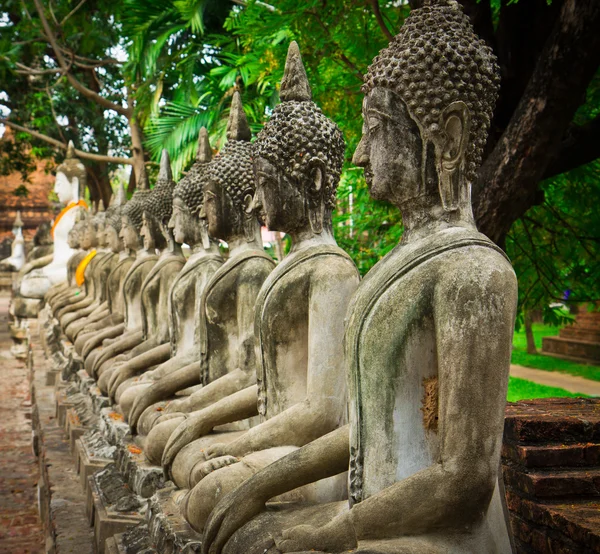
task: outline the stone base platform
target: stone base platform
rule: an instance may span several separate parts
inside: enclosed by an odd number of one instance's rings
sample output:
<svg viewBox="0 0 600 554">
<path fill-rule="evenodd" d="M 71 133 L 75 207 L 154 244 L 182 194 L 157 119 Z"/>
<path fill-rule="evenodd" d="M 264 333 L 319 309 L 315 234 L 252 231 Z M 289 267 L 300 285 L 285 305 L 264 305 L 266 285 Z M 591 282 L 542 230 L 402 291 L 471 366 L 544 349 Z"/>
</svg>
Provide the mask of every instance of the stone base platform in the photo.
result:
<svg viewBox="0 0 600 554">
<path fill-rule="evenodd" d="M 507 406 L 503 450 L 503 472 L 512 529 L 518 554 L 589 553 L 600 552 L 600 446 L 600 401 L 593 399 L 579 399 L 566 398 L 523 401 Z"/>
</svg>

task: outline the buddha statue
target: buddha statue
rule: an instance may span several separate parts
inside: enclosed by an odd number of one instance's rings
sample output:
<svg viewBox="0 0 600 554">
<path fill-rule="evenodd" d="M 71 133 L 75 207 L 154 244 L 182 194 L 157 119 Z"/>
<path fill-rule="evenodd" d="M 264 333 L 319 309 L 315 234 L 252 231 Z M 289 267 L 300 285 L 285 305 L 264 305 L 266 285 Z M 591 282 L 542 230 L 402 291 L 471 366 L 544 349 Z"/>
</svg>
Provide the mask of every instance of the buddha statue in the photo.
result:
<svg viewBox="0 0 600 554">
<path fill-rule="evenodd" d="M 223 262 L 218 246 L 208 235 L 205 222 L 198 218 L 203 202 L 203 185 L 206 164 L 212 154 L 207 138 L 199 152 L 200 161 L 195 163 L 187 174 L 176 186 L 173 193 L 173 214 L 168 225 L 173 231 L 176 242 L 188 244 L 191 248 L 191 254 L 172 286 L 170 293 L 170 347 L 163 345 L 146 353 L 144 360 L 147 364 L 145 368 L 140 369 L 127 364 L 125 371 L 115 370 L 120 374 L 115 378 L 118 383 L 122 377 L 127 376 L 114 390 L 115 398 L 124 416 L 128 416 L 134 402 L 141 393 L 154 382 L 168 375 L 177 391 L 182 387 L 178 383 L 186 383 L 190 374 L 198 374 L 200 370 L 199 341 L 197 335 L 198 319 L 202 294 L 207 283 Z M 144 374 L 139 377 L 130 377 L 130 371 Z"/>
<path fill-rule="evenodd" d="M 92 221 L 87 230 L 91 241 L 93 232 L 94 250 L 87 255 L 78 267 L 79 279 L 83 281 L 85 288 L 84 294 L 77 295 L 66 305 L 60 308 L 54 305 L 52 306 L 54 315 L 60 322 L 62 330 L 72 322 L 91 312 L 88 310 L 97 299 L 99 295 L 99 290 L 104 284 L 97 279 L 98 269 L 112 260 L 115 255 L 107 246 L 106 239 L 106 213 L 103 209 L 92 216 Z"/>
<path fill-rule="evenodd" d="M 364 169 L 371 196 L 389 201 L 401 210 L 404 230 L 400 243 L 373 268 L 362 282 L 349 307 L 345 339 L 345 357 L 350 386 L 350 433 L 343 428 L 278 461 L 230 495 L 215 509 L 205 530 L 203 549 L 204 554 L 272 552 L 443 553 L 510 553 L 511 549 L 497 484 L 514 321 L 517 302 L 517 283 L 511 264 L 500 249 L 476 229 L 469 192 L 481 160 L 498 88 L 498 67 L 491 49 L 478 37 L 456 1 L 439 0 L 412 11 L 398 34 L 376 58 L 365 76 L 362 138 L 353 160 Z M 349 464 L 349 502 L 294 510 L 264 511 L 265 501 L 284 491 L 337 472 Z"/>
<path fill-rule="evenodd" d="M 142 326 L 139 332 L 131 332 L 123 335 L 121 339 L 107 347 L 96 361 L 97 373 L 99 375 L 98 386 L 103 393 L 107 393 L 109 380 L 117 365 L 123 363 L 169 341 L 168 318 L 168 301 L 170 288 L 185 263 L 180 244 L 175 242 L 172 231 L 167 227 L 172 214 L 173 191 L 175 184 L 172 178 L 170 162 L 167 151 L 163 149 L 159 176 L 156 185 L 146 200 L 144 208 L 141 232 L 146 250 L 153 246 L 161 252 L 158 261 L 150 271 L 141 287 Z"/>
<path fill-rule="evenodd" d="M 121 230 L 119 234 L 125 247 L 135 252 L 135 259 L 123 281 L 123 310 L 120 321 L 113 326 L 103 330 L 87 341 L 82 351 L 85 369 L 91 375 L 97 378 L 96 369 L 96 361 L 102 354 L 103 350 L 113 342 L 109 339 L 119 340 L 132 334 L 141 335 L 141 295 L 142 285 L 146 277 L 158 260 L 153 240 L 145 241 L 141 234 L 143 219 L 143 214 L 147 199 L 150 193 L 148 179 L 145 169 L 143 169 L 138 181 L 138 187 L 131 199 L 123 208 L 121 212 Z"/>
<path fill-rule="evenodd" d="M 119 386 L 126 381 L 134 379 L 136 375 L 169 360 L 172 352 L 171 341 L 171 331 L 174 327 L 175 312 L 171 307 L 171 290 L 178 278 L 179 273 L 172 273 L 169 278 L 161 278 L 159 291 L 155 289 L 157 284 L 151 285 L 145 289 L 149 300 L 154 295 L 156 303 L 153 310 L 147 311 L 149 336 L 142 344 L 135 348 L 115 366 L 108 377 L 107 392 L 114 400 Z M 171 205 L 169 210 L 165 210 L 165 218 L 160 220 L 161 228 L 169 244 L 169 249 L 172 253 L 170 267 L 175 264 L 174 258 L 178 258 L 181 254 L 180 243 L 175 239 L 173 222 L 173 195 L 175 191 L 193 206 L 201 198 L 196 195 L 197 190 L 190 184 L 195 183 L 204 170 L 203 166 L 210 161 L 212 154 L 206 129 L 202 128 L 199 134 L 197 155 L 195 164 L 191 168 L 188 180 L 183 182 L 183 186 L 173 190 Z M 156 323 L 152 323 L 154 313 L 158 319 Z M 179 238 L 184 239 L 181 234 Z"/>
<path fill-rule="evenodd" d="M 89 276 L 92 269 L 98 253 L 98 248 L 103 241 L 100 237 L 103 232 L 103 225 L 95 214 L 85 220 L 81 231 L 80 248 L 85 252 L 85 256 L 81 260 L 77 266 L 75 272 L 75 286 L 65 291 L 65 294 L 59 299 L 48 300 L 52 307 L 53 315 L 60 320 L 63 315 L 75 310 L 79 307 L 84 307 L 88 296 L 93 295 L 93 281 L 84 279 L 87 271 Z"/>
<path fill-rule="evenodd" d="M 17 211 L 17 213 L 12 230 L 14 237 L 11 247 L 11 256 L 0 261 L 0 271 L 17 272 L 21 270 L 25 264 L 26 257 L 25 248 L 25 243 L 22 231 L 23 223 L 20 211 Z"/>
<path fill-rule="evenodd" d="M 123 212 L 130 202 L 126 202 L 107 215 L 106 240 L 112 251 L 117 252 L 115 243 L 119 243 L 119 258 L 109 275 L 106 284 L 106 302 L 101 305 L 78 325 L 74 344 L 75 350 L 81 357 L 86 357 L 88 352 L 85 347 L 89 340 L 98 337 L 100 332 L 123 323 L 125 307 L 124 284 L 135 261 L 137 252 L 135 248 L 139 246 L 139 240 L 132 243 L 133 247 L 129 245 L 122 239 L 123 221 Z M 90 350 L 97 345 L 92 344 Z M 69 333 L 69 327 L 65 331 Z"/>
<path fill-rule="evenodd" d="M 40 302 L 52 285 L 66 281 L 67 275 L 67 262 L 74 252 L 69 246 L 67 241 L 69 230 L 73 227 L 77 211 L 76 207 L 88 208 L 82 197 L 85 189 L 86 179 L 86 171 L 84 166 L 75 156 L 73 143 L 69 142 L 66 159 L 62 164 L 57 167 L 56 179 L 54 191 L 57 195 L 60 202 L 66 206 L 55 219 L 52 231 L 54 242 L 54 249 L 52 262 L 25 275 L 20 283 L 19 298 L 15 298 L 15 315 L 22 317 L 35 317 L 40 306 Z M 30 301 L 26 299 L 35 299 Z"/>
<path fill-rule="evenodd" d="M 53 240 L 51 234 L 51 222 L 44 222 L 38 226 L 33 239 L 33 247 L 30 253 L 26 255 L 26 262 L 19 271 L 17 278 L 17 284 L 19 284 L 24 276 L 31 271 L 42 267 L 52 262 L 53 256 Z"/>
<path fill-rule="evenodd" d="M 124 250 L 124 246 L 119 237 L 121 219 L 120 212 L 126 201 L 126 197 L 124 188 L 122 183 L 111 204 L 104 214 L 104 231 L 102 239 L 107 249 L 107 254 L 99 259 L 94 265 L 91 272 L 94 283 L 94 298 L 90 305 L 72 314 L 65 315 L 61 322 L 64 333 L 74 344 L 79 334 L 86 326 L 93 325 L 111 314 L 109 307 L 113 289 L 116 295 L 121 294 L 120 281 L 125 275 L 133 260 L 130 255 L 129 251 Z M 80 347 L 77 351 L 81 350 L 82 345 L 80 341 Z M 114 269 L 118 270 L 113 274 Z"/>
<path fill-rule="evenodd" d="M 162 466 L 180 488 L 192 488 L 182 504 L 182 513 L 193 528 L 200 531 L 218 499 L 273 461 L 345 424 L 347 413 L 346 377 L 343 360 L 343 340 L 344 320 L 348 304 L 359 283 L 359 274 L 350 257 L 336 244 L 332 231 L 332 217 L 345 149 L 341 131 L 311 100 L 311 91 L 297 44 L 293 42 L 290 46 L 280 93 L 281 101 L 255 142 L 255 169 L 256 189 L 254 206 L 270 230 L 288 233 L 293 241 L 290 252 L 268 277 L 260 291 L 255 307 L 255 326 L 258 387 L 251 387 L 211 405 L 182 422 L 170 437 L 163 455 Z M 308 487 L 294 495 L 309 501 L 342 500 L 345 492 L 345 477 L 341 476 Z M 216 426 L 228 423 L 240 413 L 247 417 L 259 413 L 261 422 L 230 442 L 222 441 L 223 434 L 204 436 Z"/>
<path fill-rule="evenodd" d="M 67 238 L 67 245 L 71 248 L 73 253 L 67 262 L 67 275 L 66 280 L 52 286 L 46 294 L 45 301 L 51 306 L 65 301 L 65 299 L 71 299 L 74 291 L 79 289 L 76 282 L 76 272 L 78 267 L 89 251 L 91 243 L 86 233 L 89 223 L 88 213 L 87 210 L 77 209 L 74 225 L 69 232 Z"/>
<path fill-rule="evenodd" d="M 199 216 L 207 221 L 209 236 L 227 243 L 229 250 L 229 258 L 215 273 L 207 285 L 202 298 L 199 336 L 201 341 L 201 371 L 187 386 L 203 385 L 201 389 L 180 400 L 173 400 L 167 405 L 151 406 L 142 413 L 137 429 L 140 434 L 147 435 L 145 455 L 152 464 L 160 465 L 163 449 L 170 434 L 186 416 L 256 383 L 256 371 L 254 351 L 254 306 L 261 286 L 276 264 L 264 251 L 258 219 L 251 205 L 255 190 L 252 155 L 251 135 L 238 91 L 233 98 L 229 121 L 228 142 L 220 153 L 209 165 L 207 179 L 204 186 L 204 207 Z M 169 378 L 164 378 L 145 391 L 129 418 L 132 423 L 145 405 L 141 403 L 148 395 L 153 402 L 159 397 L 168 398 L 175 392 L 169 385 Z M 151 425 L 160 418 L 164 420 L 153 430 Z"/>
</svg>

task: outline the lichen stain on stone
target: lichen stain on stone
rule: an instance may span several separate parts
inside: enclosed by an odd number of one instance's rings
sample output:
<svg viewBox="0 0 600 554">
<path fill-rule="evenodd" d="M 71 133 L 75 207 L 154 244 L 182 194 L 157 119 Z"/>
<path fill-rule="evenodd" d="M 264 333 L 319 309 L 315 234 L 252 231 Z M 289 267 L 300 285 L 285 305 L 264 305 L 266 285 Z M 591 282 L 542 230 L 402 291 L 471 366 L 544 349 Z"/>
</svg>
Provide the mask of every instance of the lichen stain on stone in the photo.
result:
<svg viewBox="0 0 600 554">
<path fill-rule="evenodd" d="M 421 409 L 423 413 L 423 419 L 425 430 L 437 432 L 438 426 L 438 377 L 423 378 L 424 395 L 423 398 L 423 406 Z"/>
</svg>

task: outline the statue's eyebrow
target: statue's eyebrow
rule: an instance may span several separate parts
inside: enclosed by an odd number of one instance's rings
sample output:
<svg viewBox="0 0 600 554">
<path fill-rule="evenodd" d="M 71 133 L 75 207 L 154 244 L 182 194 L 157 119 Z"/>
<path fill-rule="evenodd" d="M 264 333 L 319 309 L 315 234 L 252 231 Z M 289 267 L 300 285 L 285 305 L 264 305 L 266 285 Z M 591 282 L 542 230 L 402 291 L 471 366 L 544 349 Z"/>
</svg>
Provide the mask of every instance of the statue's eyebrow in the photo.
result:
<svg viewBox="0 0 600 554">
<path fill-rule="evenodd" d="M 381 118 L 396 122 L 398 122 L 398 120 L 392 116 L 386 113 L 375 108 L 369 107 L 367 109 L 367 115 L 368 115 L 372 113 L 375 115 L 380 116 Z"/>
</svg>

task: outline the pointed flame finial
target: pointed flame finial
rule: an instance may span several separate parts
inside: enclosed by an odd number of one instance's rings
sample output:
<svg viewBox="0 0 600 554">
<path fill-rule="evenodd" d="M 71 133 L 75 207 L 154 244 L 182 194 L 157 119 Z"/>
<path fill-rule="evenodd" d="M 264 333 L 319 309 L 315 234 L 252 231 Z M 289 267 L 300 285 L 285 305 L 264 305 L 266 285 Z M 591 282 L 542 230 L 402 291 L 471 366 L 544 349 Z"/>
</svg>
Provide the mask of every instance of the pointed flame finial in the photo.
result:
<svg viewBox="0 0 600 554">
<path fill-rule="evenodd" d="M 22 228 L 24 224 L 23 223 L 21 216 L 21 212 L 19 211 L 17 211 L 16 217 L 13 226 L 15 228 Z"/>
<path fill-rule="evenodd" d="M 213 154 L 209 139 L 208 131 L 205 127 L 201 127 L 198 140 L 197 161 L 200 163 L 207 163 L 211 161 Z"/>
<path fill-rule="evenodd" d="M 282 101 L 310 101 L 312 97 L 312 93 L 300 52 L 299 47 L 296 41 L 292 41 L 289 47 L 285 66 L 283 80 L 282 78 L 279 95 Z"/>
<path fill-rule="evenodd" d="M 121 207 L 126 204 L 127 198 L 124 184 L 121 180 L 117 194 L 113 197 L 113 201 L 111 202 L 111 206 L 117 207 Z"/>
<path fill-rule="evenodd" d="M 227 128 L 227 140 L 250 141 L 251 137 L 251 133 L 245 113 L 242 105 L 240 93 L 235 90 L 233 97 Z"/>
<path fill-rule="evenodd" d="M 159 181 L 168 181 L 168 182 L 172 181 L 172 173 L 169 154 L 166 149 L 163 149 L 161 155 L 160 168 L 158 178 Z"/>
<path fill-rule="evenodd" d="M 98 208 L 97 213 L 104 213 L 106 210 L 105 203 L 104 205 L 104 200 L 101 198 L 98 204 Z"/>
<path fill-rule="evenodd" d="M 72 140 L 70 140 L 68 144 L 66 158 L 69 159 L 75 158 L 75 148 L 74 144 Z"/>
</svg>

